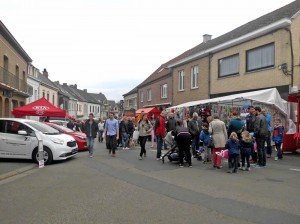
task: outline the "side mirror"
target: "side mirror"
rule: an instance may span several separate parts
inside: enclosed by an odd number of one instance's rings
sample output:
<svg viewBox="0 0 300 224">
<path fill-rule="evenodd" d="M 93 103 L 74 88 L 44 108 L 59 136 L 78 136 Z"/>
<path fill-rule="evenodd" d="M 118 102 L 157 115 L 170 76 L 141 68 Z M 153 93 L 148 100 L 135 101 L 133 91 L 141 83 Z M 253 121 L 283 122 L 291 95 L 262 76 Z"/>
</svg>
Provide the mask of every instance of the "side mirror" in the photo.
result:
<svg viewBox="0 0 300 224">
<path fill-rule="evenodd" d="M 24 130 L 18 130 L 18 134 L 21 135 L 27 135 L 27 132 Z"/>
</svg>

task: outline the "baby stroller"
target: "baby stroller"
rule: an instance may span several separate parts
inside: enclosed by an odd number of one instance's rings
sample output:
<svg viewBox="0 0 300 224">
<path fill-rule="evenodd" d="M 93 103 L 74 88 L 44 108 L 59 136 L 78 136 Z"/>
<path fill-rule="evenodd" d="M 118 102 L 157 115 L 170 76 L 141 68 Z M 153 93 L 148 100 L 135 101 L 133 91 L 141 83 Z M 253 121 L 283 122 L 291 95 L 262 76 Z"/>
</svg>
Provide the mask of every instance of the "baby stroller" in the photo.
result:
<svg viewBox="0 0 300 224">
<path fill-rule="evenodd" d="M 171 149 L 166 152 L 163 156 L 161 156 L 162 163 L 164 163 L 165 159 L 165 157 L 168 157 L 169 161 L 172 162 L 179 162 L 179 149 L 178 149 L 176 141 L 173 138 L 172 142 L 169 142 L 167 143 L 171 145 Z M 186 162 L 185 156 L 184 154 L 184 159 Z"/>
</svg>

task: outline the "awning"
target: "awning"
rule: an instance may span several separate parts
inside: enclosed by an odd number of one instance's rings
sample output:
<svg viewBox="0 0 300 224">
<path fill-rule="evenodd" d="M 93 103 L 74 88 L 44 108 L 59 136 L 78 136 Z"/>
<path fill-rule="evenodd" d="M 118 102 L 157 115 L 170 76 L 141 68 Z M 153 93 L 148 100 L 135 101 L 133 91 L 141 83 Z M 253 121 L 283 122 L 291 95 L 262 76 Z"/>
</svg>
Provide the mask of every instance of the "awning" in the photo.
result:
<svg viewBox="0 0 300 224">
<path fill-rule="evenodd" d="M 12 113 L 15 117 L 30 116 L 38 116 L 57 117 L 67 117 L 67 112 L 55 106 L 46 99 L 45 98 L 41 98 L 37 100 L 24 106 L 17 108 L 15 108 L 12 112 Z"/>
<path fill-rule="evenodd" d="M 136 115 L 143 113 L 147 114 L 150 113 L 160 113 L 160 110 L 156 109 L 158 108 L 153 107 L 151 108 L 143 108 L 139 109 L 136 111 Z"/>
</svg>

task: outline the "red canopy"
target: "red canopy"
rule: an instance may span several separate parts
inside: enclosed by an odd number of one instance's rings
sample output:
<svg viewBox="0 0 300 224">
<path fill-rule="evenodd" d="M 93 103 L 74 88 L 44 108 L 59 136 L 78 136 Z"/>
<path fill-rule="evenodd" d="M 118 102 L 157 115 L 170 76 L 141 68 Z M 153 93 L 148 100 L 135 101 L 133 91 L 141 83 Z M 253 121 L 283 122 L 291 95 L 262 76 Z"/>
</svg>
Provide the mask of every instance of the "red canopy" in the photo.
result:
<svg viewBox="0 0 300 224">
<path fill-rule="evenodd" d="M 72 116 L 68 115 L 66 111 L 59 108 L 55 106 L 46 99 L 45 98 L 41 98 L 37 100 L 24 106 L 17 108 L 15 108 L 12 112 L 12 113 L 15 117 L 30 116 L 40 116 L 59 117 L 70 117 Z"/>
</svg>

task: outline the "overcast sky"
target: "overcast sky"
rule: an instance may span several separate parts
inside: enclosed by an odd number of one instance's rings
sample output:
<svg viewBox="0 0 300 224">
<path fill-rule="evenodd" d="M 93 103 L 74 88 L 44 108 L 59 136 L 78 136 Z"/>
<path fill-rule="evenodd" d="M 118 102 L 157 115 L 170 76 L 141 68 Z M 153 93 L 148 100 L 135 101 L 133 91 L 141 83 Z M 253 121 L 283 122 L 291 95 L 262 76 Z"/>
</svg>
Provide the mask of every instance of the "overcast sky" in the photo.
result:
<svg viewBox="0 0 300 224">
<path fill-rule="evenodd" d="M 60 81 L 60 83 L 77 84 L 78 88 L 94 93 L 102 92 L 108 99 L 118 101 L 123 98 L 122 95 L 130 91 L 150 75 L 162 64 L 202 42 L 204 34 L 209 34 L 215 38 L 236 28 L 250 21 L 292 2 L 294 0 L 275 0 L 269 1 L 265 0 L 211 0 L 207 1 L 199 0 L 22 0 L 1 1 L 0 14 L 0 19 L 32 59 L 33 65 L 41 71 L 46 68 L 52 81 Z"/>
</svg>

